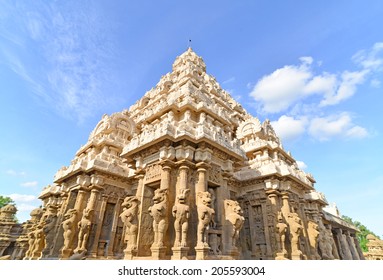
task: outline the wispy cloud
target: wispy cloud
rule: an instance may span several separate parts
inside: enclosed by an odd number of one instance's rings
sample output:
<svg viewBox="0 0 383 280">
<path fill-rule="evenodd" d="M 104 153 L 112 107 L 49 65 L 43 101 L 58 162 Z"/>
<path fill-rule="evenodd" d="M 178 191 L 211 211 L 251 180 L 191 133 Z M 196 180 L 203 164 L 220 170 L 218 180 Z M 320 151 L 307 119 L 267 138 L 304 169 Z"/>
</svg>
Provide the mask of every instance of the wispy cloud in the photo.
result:
<svg viewBox="0 0 383 280">
<path fill-rule="evenodd" d="M 33 195 L 30 195 L 20 194 L 15 193 L 13 194 L 8 195 L 10 198 L 16 202 L 16 205 L 19 202 L 29 202 L 33 201 L 37 199 L 37 197 Z"/>
<path fill-rule="evenodd" d="M 339 115 L 332 115 L 325 117 L 317 117 L 312 119 L 308 129 L 310 135 L 317 139 L 321 141 L 326 141 L 334 137 L 359 138 L 364 138 L 369 134 L 365 128 L 353 124 L 350 114 L 346 113 L 343 113 Z"/>
<path fill-rule="evenodd" d="M 46 3 L 42 1 L 34 1 L 33 5 L 7 5 L 8 15 L 1 21 L 7 26 L 13 26 L 16 21 L 19 27 L 14 36 L 4 28 L 0 28 L 0 35 L 7 40 L 8 46 L 1 48 L 10 69 L 31 86 L 31 90 L 45 102 L 49 107 L 54 108 L 64 116 L 68 116 L 81 121 L 99 111 L 105 111 L 105 108 L 113 98 L 114 93 L 107 92 L 105 89 L 112 79 L 112 58 L 115 53 L 109 30 L 110 25 L 103 18 L 99 10 L 82 2 L 71 1 Z M 23 59 L 27 53 L 35 53 L 35 61 Z"/>
<path fill-rule="evenodd" d="M 22 177 L 26 175 L 26 172 L 24 171 L 17 171 L 13 169 L 9 169 L 5 171 L 6 174 L 12 176 L 18 177 Z"/>
<path fill-rule="evenodd" d="M 37 181 L 30 181 L 26 182 L 19 184 L 24 187 L 35 187 L 39 184 L 38 183 Z"/>
</svg>

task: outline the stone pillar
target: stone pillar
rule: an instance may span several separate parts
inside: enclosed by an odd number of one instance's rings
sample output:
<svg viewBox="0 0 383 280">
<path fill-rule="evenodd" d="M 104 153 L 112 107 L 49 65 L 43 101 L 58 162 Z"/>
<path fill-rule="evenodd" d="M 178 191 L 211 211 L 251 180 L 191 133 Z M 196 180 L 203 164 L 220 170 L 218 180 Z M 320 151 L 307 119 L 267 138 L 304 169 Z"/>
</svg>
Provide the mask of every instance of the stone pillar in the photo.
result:
<svg viewBox="0 0 383 280">
<path fill-rule="evenodd" d="M 198 193 L 203 192 L 207 192 L 207 168 L 210 166 L 204 162 L 196 163 L 198 180 L 195 187 L 196 198 L 197 212 L 199 211 L 199 204 L 201 203 L 199 197 L 198 198 Z M 195 248 L 196 254 L 196 259 L 198 260 L 202 260 L 207 259 L 210 247 L 209 246 L 205 246 L 202 244 L 198 244 Z M 197 228 L 200 224 L 201 222 L 199 218 Z M 197 231 L 197 235 L 199 234 Z"/>
<path fill-rule="evenodd" d="M 267 259 L 274 259 L 275 257 L 275 253 L 271 245 L 271 242 L 275 242 L 276 238 L 275 231 L 269 230 L 271 229 L 275 229 L 276 225 L 276 219 L 274 219 L 277 215 L 277 198 L 279 193 L 280 192 L 274 189 L 271 189 L 266 191 L 268 198 L 269 204 L 270 202 L 271 213 L 268 213 L 267 209 L 266 208 L 266 204 L 264 203 L 261 204 L 263 216 L 265 236 L 266 246 L 266 253 Z M 270 217 L 274 217 L 271 222 Z M 275 245 L 274 248 L 276 247 Z"/>
<path fill-rule="evenodd" d="M 170 185 L 170 180 L 171 174 L 170 176 L 171 171 L 171 167 L 166 165 L 162 167 L 161 178 L 160 185 L 160 189 L 169 189 Z"/>
<path fill-rule="evenodd" d="M 113 250 L 114 248 L 114 244 L 117 226 L 119 221 L 119 216 L 121 204 L 122 203 L 121 199 L 119 199 L 116 204 L 111 231 L 110 234 L 110 240 L 108 246 L 108 250 L 107 254 L 108 258 L 112 258 L 113 260 L 114 254 Z"/>
<path fill-rule="evenodd" d="M 351 236 L 349 231 L 346 231 L 346 239 L 348 243 L 350 250 L 351 255 L 353 260 L 358 260 L 360 259 L 357 251 L 355 245 L 354 240 Z"/>
<path fill-rule="evenodd" d="M 207 191 L 207 170 L 209 166 L 205 163 L 201 162 L 196 164 L 198 177 L 198 182 L 197 182 L 195 190 L 196 194 L 198 194 L 198 192 L 203 192 Z"/>
<path fill-rule="evenodd" d="M 354 242 L 358 255 L 360 260 L 365 260 L 364 256 L 358 241 L 356 236 L 354 235 L 356 234 L 351 234 L 351 236 Z"/>
<path fill-rule="evenodd" d="M 184 228 L 188 228 L 189 222 L 190 209 L 187 203 L 187 196 L 190 191 L 188 188 L 188 175 L 189 167 L 185 165 L 181 165 L 179 168 L 179 181 L 178 185 L 176 189 L 176 194 L 175 203 L 172 209 L 172 215 L 175 217 L 174 228 L 177 231 L 175 237 L 175 243 L 172 249 L 172 255 L 171 259 L 178 260 L 186 260 L 189 251 L 189 247 L 184 242 L 177 240 L 177 238 L 183 240 L 185 235 L 187 234 L 187 229 L 185 232 Z M 182 201 L 178 200 L 181 199 Z M 179 237 L 182 236 L 182 238 Z"/>
<path fill-rule="evenodd" d="M 97 222 L 96 225 L 95 235 L 91 250 L 90 255 L 92 258 L 97 258 L 98 249 L 98 245 L 101 232 L 102 228 L 103 219 L 105 212 L 106 207 L 108 198 L 106 195 L 103 195 L 101 199 L 101 204 L 99 208 L 98 215 L 94 217 Z"/>
<path fill-rule="evenodd" d="M 290 208 L 289 199 L 289 194 L 287 192 L 283 192 L 285 193 L 282 193 L 282 207 L 281 209 L 283 214 L 285 218 L 287 218 L 289 213 L 291 212 Z"/>
<path fill-rule="evenodd" d="M 183 165 L 179 167 L 179 190 L 186 189 L 187 189 L 188 177 L 188 175 L 189 167 Z"/>
</svg>

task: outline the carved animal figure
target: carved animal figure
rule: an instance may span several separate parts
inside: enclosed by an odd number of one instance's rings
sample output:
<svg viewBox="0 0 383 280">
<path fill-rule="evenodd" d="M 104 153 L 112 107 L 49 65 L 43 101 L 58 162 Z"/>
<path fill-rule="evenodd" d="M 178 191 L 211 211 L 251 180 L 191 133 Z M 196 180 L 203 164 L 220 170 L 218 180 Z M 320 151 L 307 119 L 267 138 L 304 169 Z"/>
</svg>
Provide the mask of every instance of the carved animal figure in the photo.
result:
<svg viewBox="0 0 383 280">
<path fill-rule="evenodd" d="M 186 201 L 187 197 L 191 190 L 187 189 L 182 189 L 177 197 L 178 203 L 174 205 L 172 209 L 172 213 L 175 218 L 174 226 L 175 230 L 175 238 L 174 247 L 186 247 L 187 245 L 187 239 L 188 223 L 189 215 L 190 215 L 189 211 L 189 207 L 190 206 L 186 205 Z"/>
<path fill-rule="evenodd" d="M 240 231 L 242 229 L 244 222 L 243 212 L 238 202 L 237 201 L 229 200 L 225 200 L 226 220 L 227 220 L 232 224 L 231 241 L 231 245 L 235 247 L 236 247 L 236 241 L 238 240 Z"/>
<path fill-rule="evenodd" d="M 33 246 L 35 240 L 35 236 L 36 224 L 31 225 L 31 226 L 27 235 L 28 237 L 28 249 L 25 254 L 24 260 L 28 260 L 32 258 Z"/>
<path fill-rule="evenodd" d="M 154 240 L 153 245 L 154 246 L 162 247 L 164 244 L 164 235 L 166 232 L 168 226 L 167 209 L 167 189 L 156 189 L 154 193 L 154 197 L 153 198 L 154 204 L 149 208 L 149 212 L 153 219 Z"/>
<path fill-rule="evenodd" d="M 123 204 L 122 202 L 123 212 L 119 215 L 124 225 L 125 229 L 124 241 L 127 245 L 126 250 L 136 250 L 137 241 L 138 225 L 137 219 L 138 211 L 138 207 L 140 203 L 139 199 L 135 196 L 129 196 L 125 198 Z"/>
<path fill-rule="evenodd" d="M 283 222 L 283 216 L 281 212 L 278 212 L 278 222 L 276 226 L 278 235 L 279 237 L 277 244 L 279 248 L 279 252 L 284 254 L 286 253 L 285 244 L 286 235 L 287 229 L 287 224 Z"/>
<path fill-rule="evenodd" d="M 301 220 L 298 215 L 297 213 L 289 213 L 288 216 L 289 223 L 290 229 L 290 234 L 291 244 L 292 254 L 300 254 L 301 252 L 299 249 L 299 238 L 301 234 L 303 228 L 301 224 Z"/>
<path fill-rule="evenodd" d="M 198 196 L 197 208 L 198 216 L 198 220 L 197 245 L 199 247 L 209 247 L 208 243 L 207 242 L 207 229 L 215 214 L 215 210 L 210 207 L 211 205 L 211 194 L 208 192 L 198 192 L 197 196 Z"/>
<path fill-rule="evenodd" d="M 34 234 L 35 236 L 34 242 L 33 245 L 33 249 L 31 253 L 31 259 L 38 259 L 40 258 L 42 254 L 42 250 L 44 249 L 45 245 L 45 237 L 44 230 L 45 222 L 43 221 L 38 224 Z"/>
<path fill-rule="evenodd" d="M 313 258 L 318 259 L 320 259 L 320 257 L 318 253 L 317 254 L 317 250 L 318 240 L 320 244 L 320 237 L 319 226 L 313 221 L 309 221 L 308 224 L 308 234 L 309 240 L 311 247 L 312 254 Z"/>
<path fill-rule="evenodd" d="M 93 212 L 93 210 L 86 208 L 83 211 L 83 215 L 81 219 L 78 223 L 79 232 L 78 237 L 78 245 L 76 249 L 75 248 L 75 253 L 87 252 L 86 247 L 89 236 L 91 224 L 91 219 Z"/>
<path fill-rule="evenodd" d="M 63 229 L 64 245 L 62 249 L 62 253 L 66 250 L 71 249 L 73 238 L 75 234 L 77 218 L 77 210 L 75 209 L 71 209 L 65 214 L 64 219 L 62 223 Z"/>
</svg>

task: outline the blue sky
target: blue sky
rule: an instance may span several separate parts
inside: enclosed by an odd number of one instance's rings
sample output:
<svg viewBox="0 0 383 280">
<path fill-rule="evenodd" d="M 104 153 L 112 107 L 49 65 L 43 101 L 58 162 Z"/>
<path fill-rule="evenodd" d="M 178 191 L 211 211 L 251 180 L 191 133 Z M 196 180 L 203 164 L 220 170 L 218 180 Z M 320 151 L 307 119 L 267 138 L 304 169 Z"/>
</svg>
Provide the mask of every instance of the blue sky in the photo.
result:
<svg viewBox="0 0 383 280">
<path fill-rule="evenodd" d="M 54 173 L 62 166 L 69 164 L 75 153 L 86 141 L 90 133 L 104 113 L 108 114 L 128 108 L 167 73 L 176 57 L 186 50 L 190 38 L 194 51 L 204 59 L 209 73 L 245 107 L 247 111 L 263 120 L 269 118 L 282 139 L 285 149 L 289 150 L 305 171 L 313 174 L 317 181 L 316 189 L 325 194 L 329 202 L 336 202 L 341 213 L 361 222 L 378 235 L 383 236 L 383 163 L 382 107 L 383 101 L 383 4 L 378 1 L 134 1 L 0 1 L 0 123 L 1 127 L 0 148 L 0 194 L 10 196 L 17 202 L 19 219 L 23 221 L 29 217 L 28 212 L 40 204 L 36 198 L 43 187 L 52 182 Z"/>
</svg>

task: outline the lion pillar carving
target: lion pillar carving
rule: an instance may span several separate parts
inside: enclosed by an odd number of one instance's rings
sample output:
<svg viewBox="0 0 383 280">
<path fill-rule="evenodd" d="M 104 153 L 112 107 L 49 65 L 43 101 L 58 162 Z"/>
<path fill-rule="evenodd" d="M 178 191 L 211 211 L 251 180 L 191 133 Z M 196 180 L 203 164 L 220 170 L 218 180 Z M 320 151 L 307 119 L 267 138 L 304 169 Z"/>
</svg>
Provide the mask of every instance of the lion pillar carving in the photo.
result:
<svg viewBox="0 0 383 280">
<path fill-rule="evenodd" d="M 156 189 L 154 193 L 153 199 L 154 203 L 149 209 L 149 213 L 153 218 L 154 241 L 151 247 L 152 253 L 152 257 L 160 259 L 164 257 L 166 247 L 164 245 L 164 237 L 166 233 L 168 226 L 168 221 L 167 212 L 168 204 L 167 206 L 168 198 L 167 200 L 168 190 L 166 189 Z"/>
<path fill-rule="evenodd" d="M 283 215 L 281 211 L 278 211 L 278 221 L 276 225 L 276 231 L 278 239 L 277 240 L 277 248 L 278 252 L 276 254 L 276 259 L 279 260 L 287 259 L 287 251 L 285 247 L 285 243 L 287 230 L 288 225 L 284 222 L 284 218 Z"/>
<path fill-rule="evenodd" d="M 72 249 L 73 243 L 73 239 L 75 235 L 76 231 L 77 221 L 77 217 L 78 213 L 76 209 L 71 209 L 65 214 L 64 219 L 62 223 L 63 230 L 64 244 L 61 250 L 61 259 L 65 259 L 69 258 L 72 252 L 73 248 Z"/>
<path fill-rule="evenodd" d="M 320 259 L 320 257 L 317 251 L 318 243 L 320 244 L 321 243 L 322 235 L 320 231 L 322 229 L 313 221 L 309 221 L 308 224 L 308 230 L 307 228 L 309 240 L 311 248 L 311 259 Z"/>
<path fill-rule="evenodd" d="M 136 196 L 127 196 L 124 200 L 121 206 L 123 207 L 123 212 L 119 215 L 124 225 L 124 230 L 125 234 L 124 237 L 124 241 L 126 244 L 126 248 L 124 251 L 125 254 L 124 259 L 132 259 L 137 253 L 137 245 L 138 223 L 138 214 L 140 202 Z"/>
<path fill-rule="evenodd" d="M 201 191 L 197 193 L 197 210 L 198 216 L 197 239 L 197 246 L 195 247 L 196 253 L 196 259 L 206 259 L 209 249 L 210 249 L 207 240 L 207 229 L 213 218 L 215 214 L 215 210 L 211 208 L 211 195 L 208 191 L 201 192 Z"/>
<path fill-rule="evenodd" d="M 78 237 L 78 243 L 77 247 L 74 251 L 75 253 L 79 253 L 80 254 L 84 252 L 84 255 L 87 251 L 86 247 L 89 236 L 91 225 L 91 220 L 93 213 L 94 210 L 92 209 L 85 208 L 83 211 L 83 215 L 81 219 L 78 223 L 77 225 L 79 230 Z"/>
<path fill-rule="evenodd" d="M 223 234 L 226 236 L 224 244 L 224 253 L 230 254 L 233 258 L 238 258 L 239 254 L 236 244 L 239 237 L 240 230 L 242 229 L 244 222 L 243 212 L 238 202 L 236 201 L 226 199 L 224 200 L 225 212 L 225 220 L 228 225 L 225 230 Z"/>
<path fill-rule="evenodd" d="M 299 248 L 299 239 L 302 233 L 303 228 L 301 220 L 296 212 L 292 212 L 288 214 L 288 221 L 289 225 L 290 233 L 291 251 L 292 249 L 291 255 L 293 260 L 302 259 L 302 253 L 300 249 Z"/>
<path fill-rule="evenodd" d="M 173 216 L 175 219 L 174 223 L 175 235 L 175 240 L 174 245 L 172 249 L 173 251 L 173 255 L 172 259 L 186 259 L 189 248 L 187 245 L 187 235 L 188 229 L 190 212 L 189 205 L 185 204 L 190 191 L 189 189 L 181 189 L 179 194 L 177 197 L 177 203 L 173 206 L 172 211 Z"/>
</svg>

